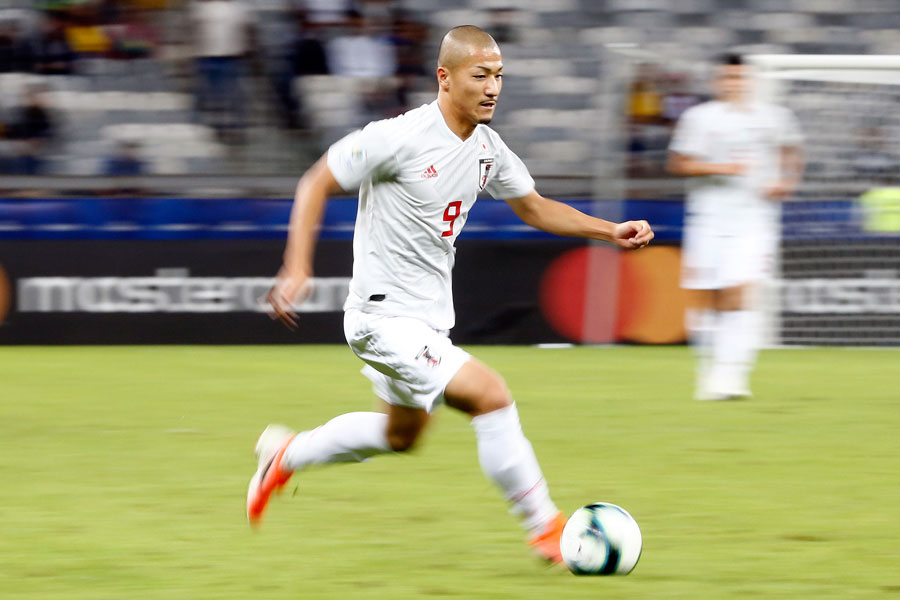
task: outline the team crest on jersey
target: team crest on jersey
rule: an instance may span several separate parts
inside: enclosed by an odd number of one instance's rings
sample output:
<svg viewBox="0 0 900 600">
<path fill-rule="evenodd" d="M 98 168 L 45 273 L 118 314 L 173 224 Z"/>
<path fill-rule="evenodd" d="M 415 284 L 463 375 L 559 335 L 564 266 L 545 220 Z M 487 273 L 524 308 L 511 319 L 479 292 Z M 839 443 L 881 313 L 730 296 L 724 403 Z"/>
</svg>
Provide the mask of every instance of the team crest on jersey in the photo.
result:
<svg viewBox="0 0 900 600">
<path fill-rule="evenodd" d="M 433 368 L 438 366 L 441 361 L 441 357 L 433 355 L 430 349 L 427 345 L 420 350 L 416 356 L 416 360 L 423 359 L 426 361 L 427 366 Z"/>
<path fill-rule="evenodd" d="M 479 189 L 484 190 L 490 174 L 490 172 L 493 167 L 494 159 L 492 158 L 479 158 Z"/>
</svg>

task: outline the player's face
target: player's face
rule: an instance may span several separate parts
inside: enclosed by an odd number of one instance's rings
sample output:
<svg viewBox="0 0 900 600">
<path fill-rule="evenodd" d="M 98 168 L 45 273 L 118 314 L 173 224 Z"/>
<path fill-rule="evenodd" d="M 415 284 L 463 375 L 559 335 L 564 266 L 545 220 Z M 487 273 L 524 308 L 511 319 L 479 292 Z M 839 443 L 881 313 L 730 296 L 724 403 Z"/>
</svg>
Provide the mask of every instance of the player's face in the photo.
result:
<svg viewBox="0 0 900 600">
<path fill-rule="evenodd" d="M 716 83 L 716 88 L 719 98 L 725 101 L 734 102 L 744 101 L 748 97 L 750 88 L 750 79 L 747 65 L 721 65 L 717 68 Z"/>
<path fill-rule="evenodd" d="M 467 61 L 456 68 L 449 74 L 450 83 L 449 94 L 451 102 L 456 112 L 473 125 L 489 123 L 493 117 L 498 97 L 502 87 L 502 58 L 498 49 L 481 49 L 473 53 Z"/>
</svg>

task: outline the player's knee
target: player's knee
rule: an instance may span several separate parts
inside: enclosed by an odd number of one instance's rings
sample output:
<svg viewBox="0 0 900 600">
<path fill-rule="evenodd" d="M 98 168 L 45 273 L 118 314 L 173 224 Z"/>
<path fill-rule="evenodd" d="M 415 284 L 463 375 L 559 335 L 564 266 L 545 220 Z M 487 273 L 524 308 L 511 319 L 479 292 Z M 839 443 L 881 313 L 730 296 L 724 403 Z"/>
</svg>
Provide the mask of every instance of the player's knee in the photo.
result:
<svg viewBox="0 0 900 600">
<path fill-rule="evenodd" d="M 411 450 L 414 446 L 418 437 L 417 432 L 401 431 L 387 431 L 387 441 L 392 451 L 397 452 L 405 452 Z"/>
<path fill-rule="evenodd" d="M 503 378 L 496 373 L 485 386 L 477 404 L 477 412 L 482 414 L 494 411 L 509 406 L 512 402 L 511 394 Z"/>
<path fill-rule="evenodd" d="M 511 396 L 504 380 L 500 375 L 477 361 L 472 361 L 464 366 L 446 389 L 444 399 L 447 405 L 474 417 L 509 406 L 512 402 Z"/>
<path fill-rule="evenodd" d="M 413 409 L 396 406 L 390 406 L 388 413 L 388 422 L 385 433 L 389 447 L 396 452 L 404 452 L 409 450 L 413 447 L 427 423 L 428 419 L 428 413 L 421 409 Z"/>
</svg>

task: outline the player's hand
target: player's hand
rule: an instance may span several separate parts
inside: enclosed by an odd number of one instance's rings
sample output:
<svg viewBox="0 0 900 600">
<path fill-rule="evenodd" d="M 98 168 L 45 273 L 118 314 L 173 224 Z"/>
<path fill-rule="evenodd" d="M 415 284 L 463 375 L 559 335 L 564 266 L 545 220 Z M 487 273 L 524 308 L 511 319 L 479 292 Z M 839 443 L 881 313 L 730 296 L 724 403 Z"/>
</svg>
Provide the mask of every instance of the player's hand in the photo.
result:
<svg viewBox="0 0 900 600">
<path fill-rule="evenodd" d="M 653 239 L 655 235 L 646 219 L 638 221 L 627 221 L 616 225 L 615 227 L 612 241 L 617 245 L 626 249 L 636 249 L 646 246 Z"/>
<path fill-rule="evenodd" d="M 274 285 L 266 295 L 266 302 L 269 306 L 268 314 L 273 320 L 278 319 L 291 330 L 297 330 L 298 317 L 292 306 L 297 302 L 301 301 L 309 295 L 311 288 L 309 276 L 303 273 L 290 273 L 283 267 L 279 272 Z"/>
</svg>

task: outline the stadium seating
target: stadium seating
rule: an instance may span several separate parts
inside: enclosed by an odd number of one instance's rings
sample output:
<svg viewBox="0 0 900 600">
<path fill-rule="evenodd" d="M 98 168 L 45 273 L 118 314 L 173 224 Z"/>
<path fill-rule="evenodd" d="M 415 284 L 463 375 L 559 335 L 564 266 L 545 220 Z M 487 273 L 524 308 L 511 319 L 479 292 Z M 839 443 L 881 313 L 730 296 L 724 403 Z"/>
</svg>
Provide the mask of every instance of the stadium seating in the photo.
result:
<svg viewBox="0 0 900 600">
<path fill-rule="evenodd" d="M 492 29 L 496 11 L 503 11 L 510 28 L 502 45 L 506 62 L 505 87 L 495 124 L 538 177 L 565 174 L 586 177 L 584 192 L 590 193 L 589 178 L 599 159 L 594 145 L 613 135 L 601 125 L 623 105 L 630 72 L 640 60 L 660 61 L 687 74 L 697 92 L 704 92 L 702 64 L 718 52 L 736 46 L 748 51 L 783 52 L 900 53 L 900 14 L 890 0 L 858 0 L 851 5 L 839 0 L 759 0 L 752 3 L 735 0 L 520 0 L 458 0 L 451 4 L 437 0 L 397 0 L 393 3 L 428 28 L 422 74 L 406 93 L 407 107 L 417 106 L 434 98 L 432 67 L 441 33 L 452 26 L 467 22 Z M 254 0 L 259 32 L 259 63 L 247 83 L 249 134 L 240 139 L 241 148 L 215 136 L 196 112 L 184 8 L 177 2 L 154 15 L 166 33 L 165 50 L 154 57 L 120 60 L 104 56 L 82 57 L 75 76 L 43 76 L 21 73 L 0 73 L 0 117 L 11 113 L 29 84 L 44 85 L 59 136 L 47 161 L 49 172 L 60 174 L 97 174 L 116 140 L 137 140 L 151 173 L 234 172 L 294 175 L 332 140 L 382 114 L 371 107 L 371 95 L 391 93 L 400 83 L 395 77 L 378 80 L 320 76 L 297 77 L 288 86 L 311 130 L 298 134 L 285 130 L 269 77 L 278 68 L 291 32 L 284 13 L 288 3 L 282 0 Z M 20 16 L 32 4 L 23 0 L 7 0 L 9 18 Z M 815 93 L 802 102 L 814 106 Z"/>
</svg>

